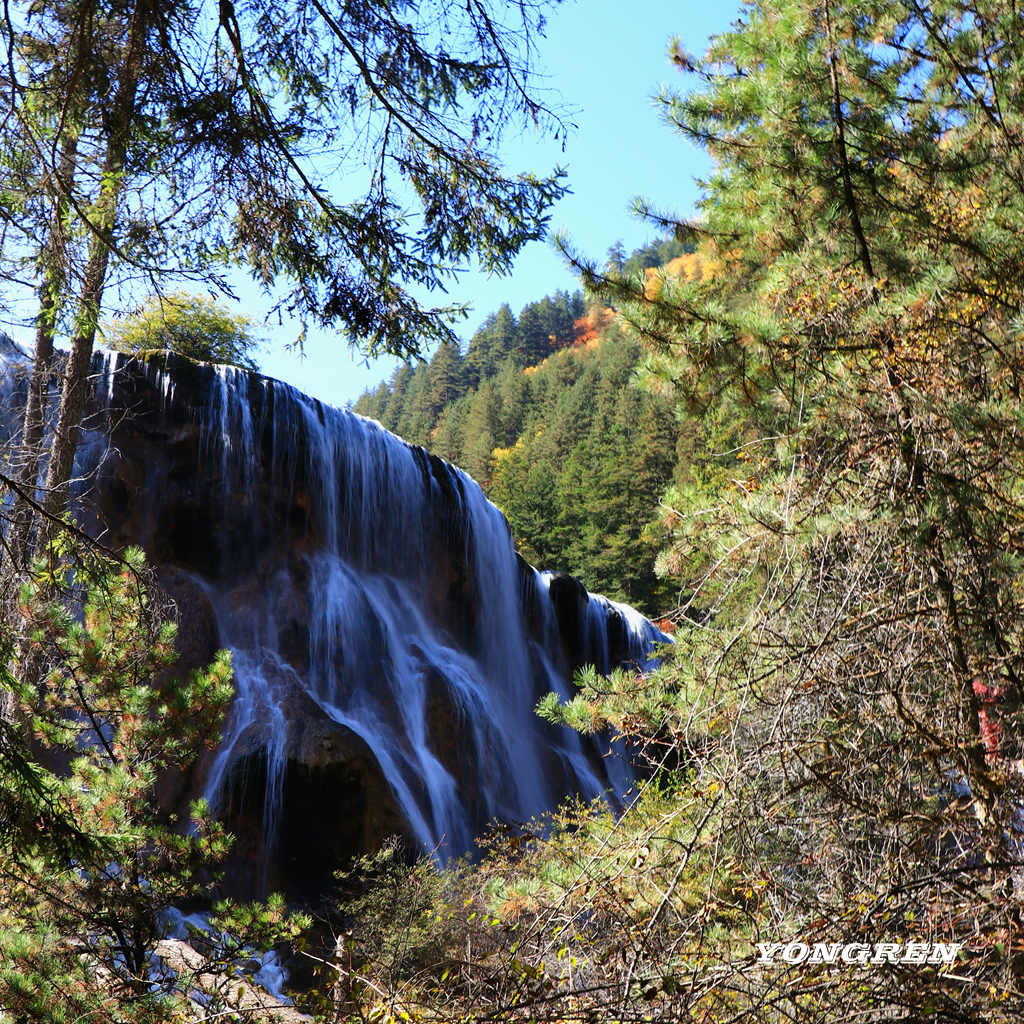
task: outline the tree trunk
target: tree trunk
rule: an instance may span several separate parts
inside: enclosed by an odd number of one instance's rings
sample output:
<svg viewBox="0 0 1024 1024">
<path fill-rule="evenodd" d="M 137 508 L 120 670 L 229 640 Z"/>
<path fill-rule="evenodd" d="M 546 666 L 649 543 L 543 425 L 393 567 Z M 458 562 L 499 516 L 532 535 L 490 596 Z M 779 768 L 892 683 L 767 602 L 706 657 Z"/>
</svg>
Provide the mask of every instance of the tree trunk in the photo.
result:
<svg viewBox="0 0 1024 1024">
<path fill-rule="evenodd" d="M 962 764 L 976 797 L 982 800 L 981 817 L 987 818 L 999 795 L 999 786 L 988 766 L 983 729 L 983 704 L 976 687 L 955 588 L 937 528 L 927 524 L 926 506 L 930 496 L 923 453 L 927 448 L 919 440 L 905 386 L 892 361 L 883 355 L 884 371 L 895 409 L 894 438 L 907 474 L 911 503 L 924 529 L 922 539 L 935 591 L 943 610 L 948 634 L 951 666 L 965 706 L 969 711 Z M 843 186 L 843 194 L 864 274 L 872 284 L 872 301 L 877 303 L 879 299 L 875 273 L 854 190 L 846 139 L 846 126 L 837 66 L 837 47 L 832 26 L 830 5 L 826 2 L 824 10 L 835 137 Z M 984 614 L 991 633 L 998 639 L 1001 635 L 993 615 L 986 610 Z M 893 342 L 890 338 L 887 346 L 889 356 L 893 351 Z"/>
<path fill-rule="evenodd" d="M 111 249 L 111 237 L 116 223 L 118 206 L 122 192 L 125 157 L 134 121 L 136 98 L 150 15 L 148 0 L 140 0 L 133 12 L 120 76 L 109 120 L 110 128 L 101 180 L 101 192 L 95 204 L 91 227 L 93 232 L 79 300 L 77 324 L 63 378 L 60 405 L 53 436 L 42 506 L 47 516 L 40 524 L 37 546 L 41 549 L 53 538 L 57 530 L 56 519 L 66 510 L 74 461 L 87 392 L 89 371 Z"/>
<path fill-rule="evenodd" d="M 40 308 L 38 313 L 33 363 L 29 383 L 20 447 L 17 481 L 25 495 L 33 495 L 38 481 L 54 340 L 61 296 L 66 285 L 65 218 L 74 174 L 77 152 L 77 135 L 70 131 L 64 139 L 56 172 L 56 187 L 48 238 L 41 262 L 42 282 L 39 289 Z M 10 572 L 15 575 L 24 569 L 34 515 L 31 507 L 23 497 L 15 494 L 7 550 L 11 563 Z"/>
</svg>

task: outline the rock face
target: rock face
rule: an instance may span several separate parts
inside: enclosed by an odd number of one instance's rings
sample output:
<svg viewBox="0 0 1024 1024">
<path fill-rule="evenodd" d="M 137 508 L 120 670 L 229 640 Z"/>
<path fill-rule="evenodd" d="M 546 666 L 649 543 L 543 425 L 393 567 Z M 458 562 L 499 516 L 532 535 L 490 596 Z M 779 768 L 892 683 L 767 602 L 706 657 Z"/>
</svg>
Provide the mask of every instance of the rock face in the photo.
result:
<svg viewBox="0 0 1024 1024">
<path fill-rule="evenodd" d="M 202 665 L 223 645 L 233 650 L 237 695 L 217 751 L 164 789 L 165 801 L 203 794 L 238 836 L 234 888 L 240 894 L 271 887 L 312 894 L 341 862 L 396 832 L 442 857 L 464 853 L 489 820 L 524 820 L 573 791 L 591 798 L 626 782 L 609 777 L 598 746 L 540 721 L 532 711 L 538 698 L 552 689 L 568 695 L 574 670 L 589 661 L 603 671 L 621 662 L 643 663 L 662 634 L 637 612 L 592 595 L 572 577 L 541 575 L 516 555 L 506 521 L 467 475 L 360 417 L 322 405 L 285 385 L 254 374 L 164 357 L 147 361 L 100 353 L 77 471 L 92 482 L 80 498 L 80 519 L 112 546 L 141 545 L 178 608 L 182 669 Z"/>
</svg>

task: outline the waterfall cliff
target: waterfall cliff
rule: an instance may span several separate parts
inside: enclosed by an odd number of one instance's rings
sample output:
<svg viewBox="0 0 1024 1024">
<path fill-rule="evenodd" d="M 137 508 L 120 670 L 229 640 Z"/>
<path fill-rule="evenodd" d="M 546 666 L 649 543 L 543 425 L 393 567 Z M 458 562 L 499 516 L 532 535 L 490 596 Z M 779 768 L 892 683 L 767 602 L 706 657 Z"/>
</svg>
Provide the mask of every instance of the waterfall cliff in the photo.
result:
<svg viewBox="0 0 1024 1024">
<path fill-rule="evenodd" d="M 517 556 L 506 520 L 466 474 L 362 417 L 324 405 L 279 382 L 255 374 L 163 356 L 144 360 L 100 352 L 93 364 L 95 384 L 76 470 L 85 483 L 77 500 L 79 519 L 113 546 L 141 544 L 179 609 L 184 667 L 199 664 L 221 645 L 232 649 L 237 692 L 220 746 L 193 771 L 175 782 L 178 794 L 204 795 L 238 836 L 241 855 L 262 866 L 250 886 L 318 884 L 341 861 L 397 831 L 441 858 L 465 853 L 488 821 L 524 821 L 573 792 L 589 798 L 624 788 L 629 774 L 597 743 L 540 721 L 532 709 L 546 691 L 569 694 L 574 670 L 589 662 L 605 672 L 616 664 L 644 664 L 661 633 L 632 609 L 591 594 L 572 577 L 538 573 Z M 17 406 L 18 387 L 7 384 L 7 403 Z"/>
</svg>

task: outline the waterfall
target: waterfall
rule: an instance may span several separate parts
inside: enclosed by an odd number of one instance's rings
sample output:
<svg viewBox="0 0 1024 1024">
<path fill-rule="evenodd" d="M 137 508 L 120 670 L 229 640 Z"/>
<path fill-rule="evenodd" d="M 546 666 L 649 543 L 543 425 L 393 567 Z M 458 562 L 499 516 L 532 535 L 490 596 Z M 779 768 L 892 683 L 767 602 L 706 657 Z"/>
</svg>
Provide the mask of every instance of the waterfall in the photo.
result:
<svg viewBox="0 0 1024 1024">
<path fill-rule="evenodd" d="M 536 572 L 517 556 L 507 521 L 468 475 L 361 416 L 325 405 L 286 384 L 228 367 L 196 364 L 171 356 L 145 361 L 100 351 L 94 358 L 95 395 L 87 415 L 78 474 L 96 472 L 89 524 L 118 543 L 141 543 L 160 574 L 173 573 L 189 587 L 189 605 L 211 609 L 218 644 L 232 650 L 236 691 L 221 742 L 204 767 L 200 790 L 215 811 L 228 812 L 240 786 L 263 790 L 246 798 L 261 820 L 264 862 L 272 861 L 283 834 L 290 790 L 335 762 L 374 766 L 409 837 L 442 859 L 469 851 L 479 831 L 491 820 L 523 821 L 550 809 L 569 792 L 592 800 L 629 783 L 625 768 L 610 770 L 598 744 L 536 717 L 535 702 L 550 690 L 569 697 L 573 670 L 589 661 L 605 672 L 621 661 L 645 666 L 655 644 L 668 639 L 636 611 L 587 592 L 575 581 Z M 336 798 L 362 830 L 372 810 L 352 802 L 334 776 L 315 795 L 326 822 Z M 321 822 L 306 822 L 314 838 Z"/>
</svg>

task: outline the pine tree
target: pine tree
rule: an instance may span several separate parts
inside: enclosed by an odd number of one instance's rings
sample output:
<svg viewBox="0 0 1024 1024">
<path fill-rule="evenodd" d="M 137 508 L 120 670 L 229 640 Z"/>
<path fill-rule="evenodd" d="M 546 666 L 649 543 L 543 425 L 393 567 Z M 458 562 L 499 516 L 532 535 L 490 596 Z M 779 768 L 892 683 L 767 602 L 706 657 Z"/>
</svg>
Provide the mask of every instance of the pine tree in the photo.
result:
<svg viewBox="0 0 1024 1024">
<path fill-rule="evenodd" d="M 390 395 L 381 422 L 387 429 L 393 432 L 398 432 L 399 424 L 404 411 L 407 393 L 414 374 L 414 368 L 411 363 L 406 362 L 397 367 L 392 375 L 390 383 Z"/>
<path fill-rule="evenodd" d="M 431 444 L 431 450 L 435 453 L 453 464 L 461 466 L 465 464 L 464 454 L 465 444 L 465 425 L 472 399 L 468 394 L 445 408 L 440 417 Z"/>
<path fill-rule="evenodd" d="M 495 375 L 505 358 L 514 352 L 517 343 L 516 338 L 517 323 L 507 303 L 502 305 L 496 313 L 489 316 L 474 335 L 470 342 L 466 357 L 467 379 L 470 386 L 477 386 L 485 380 Z"/>
<path fill-rule="evenodd" d="M 199 976 L 156 974 L 155 952 L 163 910 L 209 894 L 211 878 L 228 847 L 228 837 L 198 803 L 191 808 L 191 824 L 159 808 L 155 789 L 163 772 L 188 765 L 213 743 L 232 693 L 230 655 L 220 651 L 211 667 L 183 679 L 173 677 L 175 632 L 148 586 L 140 551 L 128 551 L 122 565 L 91 557 L 74 561 L 78 608 L 56 595 L 71 565 L 36 563 L 34 575 L 21 594 L 28 637 L 45 659 L 40 691 L 24 685 L 5 659 L 3 685 L 13 692 L 34 753 L 27 755 L 40 814 L 0 822 L 0 1006 L 12 1021 L 58 1022 L 69 1019 L 179 1020 Z M 268 945 L 292 934 L 302 920 L 283 923 L 281 902 L 273 899 L 266 908 L 222 909 L 220 924 L 206 937 L 210 945 L 203 970 L 215 970 L 244 955 L 250 941 Z M 25 794 L 24 786 L 11 789 L 14 778 L 7 750 L 0 766 L 0 807 L 18 806 Z M 57 776 L 40 761 L 70 763 L 69 771 Z M 62 831 L 48 831 L 55 820 Z"/>
<path fill-rule="evenodd" d="M 549 330 L 550 317 L 545 316 L 543 302 L 529 304 L 522 309 L 516 327 L 515 358 L 520 366 L 534 366 L 551 354 L 552 342 Z"/>
<path fill-rule="evenodd" d="M 363 393 L 352 406 L 353 411 L 359 414 L 383 423 L 388 403 L 391 396 L 391 392 L 387 381 L 382 381 L 375 389 Z"/>
<path fill-rule="evenodd" d="M 430 393 L 430 406 L 433 423 L 435 422 L 443 409 L 462 395 L 464 387 L 464 373 L 463 362 L 459 346 L 454 342 L 446 342 L 441 344 L 429 363 Z"/>
<path fill-rule="evenodd" d="M 567 292 L 559 291 L 554 294 L 548 327 L 549 333 L 553 339 L 553 347 L 557 349 L 572 343 L 575 332 L 574 325 L 577 318 L 582 315 L 582 300 L 578 293 L 571 297 Z M 573 311 L 579 309 L 578 313 Z"/>
<path fill-rule="evenodd" d="M 425 445 L 428 441 L 430 432 L 433 426 L 430 373 L 427 363 L 419 362 L 413 371 L 404 398 L 401 416 L 395 429 L 399 436 L 413 444 Z"/>
<path fill-rule="evenodd" d="M 531 403 L 529 378 L 517 367 L 512 359 L 507 358 L 494 382 L 500 399 L 500 415 L 498 423 L 497 438 L 498 444 L 504 446 L 513 444 L 523 431 L 528 410 Z"/>
<path fill-rule="evenodd" d="M 499 427 L 500 401 L 494 383 L 486 380 L 478 389 L 470 404 L 466 417 L 464 432 L 463 462 L 462 466 L 477 482 L 486 487 L 490 480 L 492 465 L 492 456 Z"/>
<path fill-rule="evenodd" d="M 655 380 L 678 395 L 681 416 L 699 417 L 711 445 L 665 518 L 679 539 L 673 558 L 683 588 L 703 612 L 714 650 L 680 673 L 678 685 L 713 674 L 716 699 L 738 716 L 715 775 L 738 787 L 735 803 L 715 809 L 716 841 L 728 843 L 747 875 L 786 896 L 767 930 L 785 940 L 797 930 L 805 940 L 878 939 L 927 919 L 975 945 L 962 970 L 972 979 L 953 997 L 928 972 L 881 978 L 867 990 L 835 978 L 813 1002 L 818 1019 L 848 1019 L 852 1013 L 1011 1019 L 1024 1005 L 1019 969 L 999 952 L 1019 939 L 1016 813 L 1020 793 L 1022 597 L 1024 439 L 1018 429 L 1024 305 L 1024 155 L 1019 97 L 1024 91 L 1024 48 L 1017 11 L 1007 4 L 759 0 L 698 60 L 675 49 L 675 61 L 701 85 L 689 96 L 664 95 L 667 118 L 716 159 L 699 221 L 677 224 L 655 213 L 655 222 L 700 245 L 714 280 L 666 278 L 654 287 L 588 267 L 588 281 L 621 309 L 652 347 Z M 782 976 L 765 978 L 738 1015 L 732 990 L 705 987 L 702 1010 L 755 1021 L 769 1002 L 798 998 Z M 958 916 L 959 893 L 971 891 L 970 924 Z M 982 869 L 991 887 L 975 886 Z"/>
</svg>

